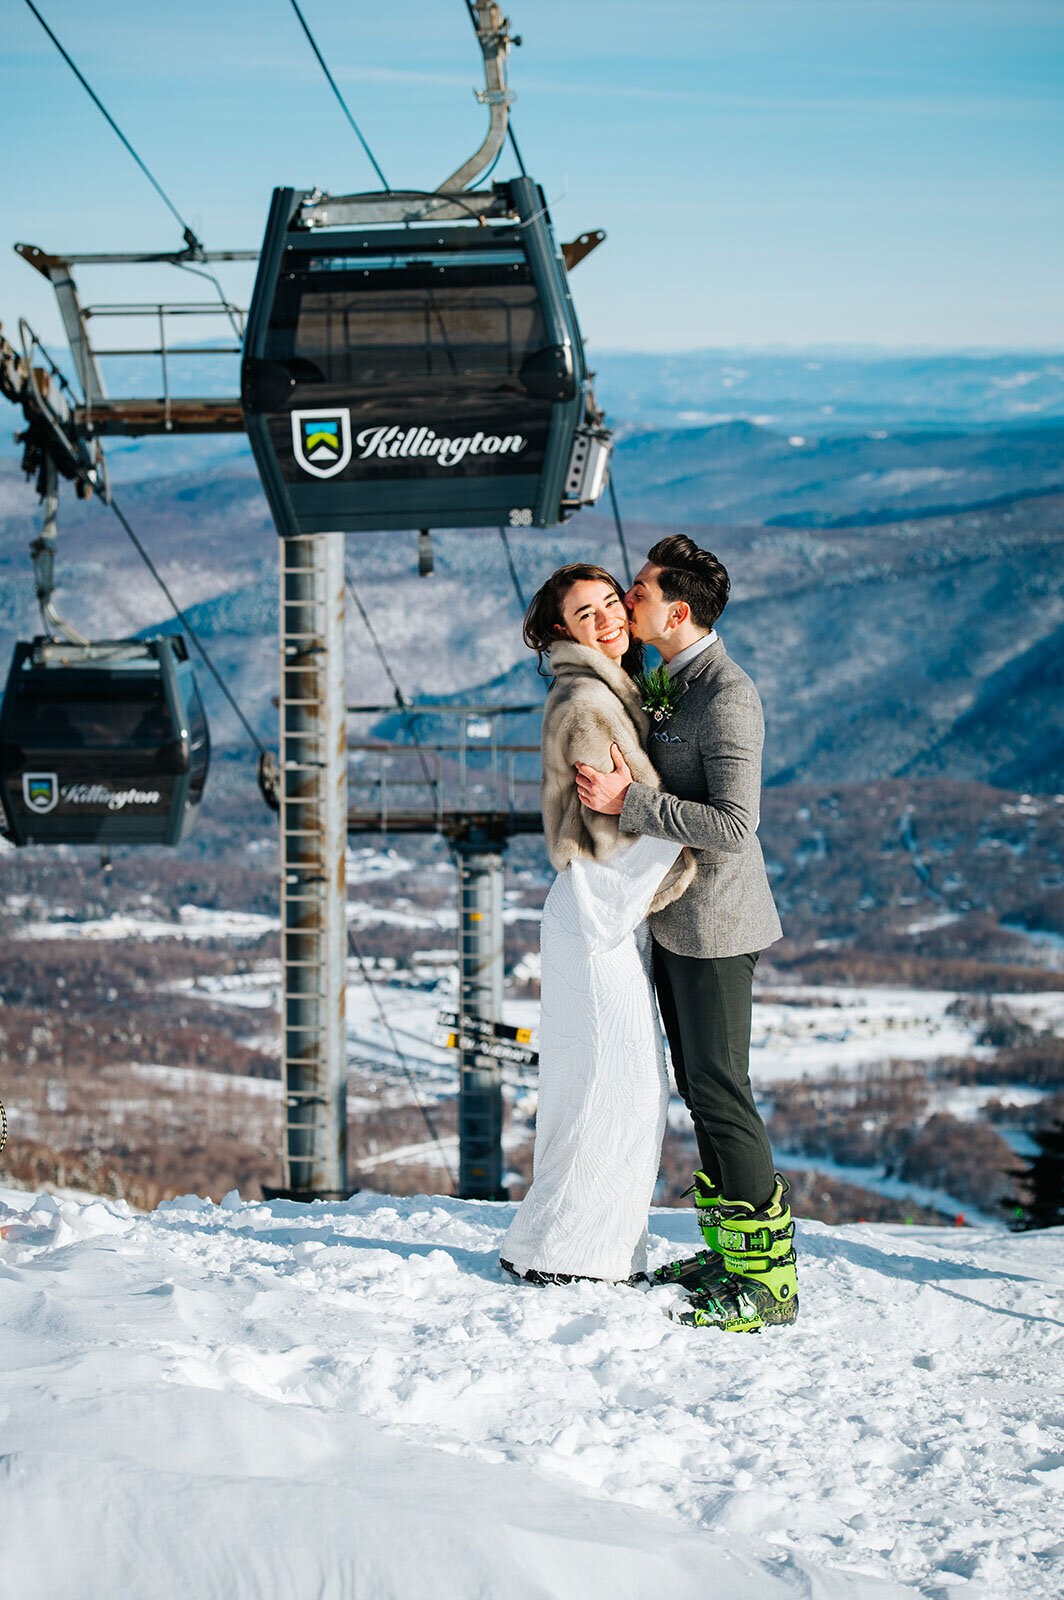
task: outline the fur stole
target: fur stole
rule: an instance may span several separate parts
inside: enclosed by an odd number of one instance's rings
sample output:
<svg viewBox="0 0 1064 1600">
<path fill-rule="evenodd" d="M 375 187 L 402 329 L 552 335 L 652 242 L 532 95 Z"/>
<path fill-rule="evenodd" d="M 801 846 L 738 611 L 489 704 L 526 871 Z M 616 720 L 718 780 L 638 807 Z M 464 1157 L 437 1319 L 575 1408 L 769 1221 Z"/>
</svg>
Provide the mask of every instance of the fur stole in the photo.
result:
<svg viewBox="0 0 1064 1600">
<path fill-rule="evenodd" d="M 632 842 L 620 833 L 617 816 L 598 814 L 581 805 L 576 789 L 574 763 L 581 762 L 604 771 L 612 770 L 611 743 L 617 743 L 636 782 L 660 789 L 660 780 L 645 750 L 651 721 L 641 707 L 639 690 L 620 664 L 594 648 L 563 639 L 550 647 L 549 666 L 554 679 L 547 696 L 542 725 L 542 814 L 549 859 L 557 871 L 564 871 L 574 859 L 585 858 L 603 862 Z M 679 898 L 694 877 L 695 861 L 685 848 L 664 878 L 649 909 L 655 913 Z"/>
</svg>

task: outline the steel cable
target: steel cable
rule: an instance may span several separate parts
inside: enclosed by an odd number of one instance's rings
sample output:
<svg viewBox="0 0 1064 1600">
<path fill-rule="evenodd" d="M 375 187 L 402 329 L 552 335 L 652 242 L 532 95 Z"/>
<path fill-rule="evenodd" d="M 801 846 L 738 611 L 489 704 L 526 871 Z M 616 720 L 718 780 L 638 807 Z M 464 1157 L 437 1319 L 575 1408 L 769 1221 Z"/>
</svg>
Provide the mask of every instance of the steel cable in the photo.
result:
<svg viewBox="0 0 1064 1600">
<path fill-rule="evenodd" d="M 416 1080 L 406 1057 L 400 1047 L 391 1024 L 384 1010 L 376 984 L 370 973 L 352 929 L 348 925 L 347 932 L 348 946 L 358 962 L 364 980 L 373 998 L 379 1019 L 391 1043 L 391 1047 L 401 1066 L 409 1084 L 415 1103 L 425 1123 L 428 1132 L 440 1151 L 440 1157 L 449 1178 L 457 1192 L 457 1179 L 446 1154 L 443 1142 L 426 1105 L 422 1102 Z"/>
<path fill-rule="evenodd" d="M 360 129 L 354 119 L 330 71 L 296 0 L 289 0 L 324 74 L 349 123 L 374 169 L 384 189 L 391 193 L 390 186 Z"/>
<path fill-rule="evenodd" d="M 184 241 L 197 260 L 203 257 L 204 247 L 192 228 L 185 220 L 169 196 L 153 175 L 66 50 L 31 0 L 24 1 L 130 155 L 156 191 L 182 229 Z M 172 264 L 204 278 L 212 284 L 237 339 L 242 340 L 243 332 L 235 320 L 232 308 L 217 277 L 211 272 L 194 268 L 184 261 L 176 261 Z"/>
<path fill-rule="evenodd" d="M 517 161 L 518 167 L 522 178 L 528 176 L 515 135 L 512 122 L 512 116 L 509 116 L 507 124 L 507 134 Z"/>
<path fill-rule="evenodd" d="M 109 504 L 151 574 L 169 602 L 175 616 L 194 643 L 205 664 L 261 756 L 267 754 L 266 747 L 258 736 L 223 679 L 186 615 L 179 606 L 141 541 L 116 501 L 112 498 Z"/>
<path fill-rule="evenodd" d="M 617 535 L 621 551 L 627 586 L 631 587 L 633 579 L 632 571 L 612 473 L 611 469 L 608 484 Z"/>
<path fill-rule="evenodd" d="M 407 727 L 417 751 L 425 782 L 435 795 L 438 791 L 437 781 L 430 772 L 418 732 L 414 715 L 411 708 L 412 703 L 403 693 L 377 636 L 367 611 L 345 563 L 345 582 L 358 610 L 385 673 L 392 687 L 397 707 L 404 717 Z"/>
<path fill-rule="evenodd" d="M 527 605 L 516 569 L 511 550 L 507 530 L 501 525 L 498 530 L 502 542 L 515 592 L 523 615 L 527 609 Z"/>
<path fill-rule="evenodd" d="M 192 229 L 182 216 L 169 196 L 153 175 L 123 132 L 34 4 L 32 0 L 24 0 L 27 5 L 92 100 L 183 230 L 183 235 L 190 248 L 202 250 L 200 242 Z"/>
</svg>

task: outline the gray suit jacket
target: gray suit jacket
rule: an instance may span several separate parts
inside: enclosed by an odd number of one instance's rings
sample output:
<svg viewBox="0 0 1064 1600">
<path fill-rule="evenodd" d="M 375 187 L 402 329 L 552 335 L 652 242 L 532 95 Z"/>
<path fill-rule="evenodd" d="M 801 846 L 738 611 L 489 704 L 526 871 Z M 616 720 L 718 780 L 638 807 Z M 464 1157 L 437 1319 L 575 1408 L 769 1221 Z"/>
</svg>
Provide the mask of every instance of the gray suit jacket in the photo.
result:
<svg viewBox="0 0 1064 1600">
<path fill-rule="evenodd" d="M 672 718 L 654 725 L 648 750 L 663 784 L 659 791 L 635 781 L 628 789 L 619 821 L 621 832 L 678 841 L 692 848 L 698 866 L 695 881 L 677 901 L 649 918 L 653 937 L 667 949 L 683 956 L 720 957 L 761 951 L 782 936 L 756 833 L 759 816 L 764 721 L 760 699 L 751 678 L 729 658 L 719 638 L 677 674 L 686 689 Z"/>
</svg>

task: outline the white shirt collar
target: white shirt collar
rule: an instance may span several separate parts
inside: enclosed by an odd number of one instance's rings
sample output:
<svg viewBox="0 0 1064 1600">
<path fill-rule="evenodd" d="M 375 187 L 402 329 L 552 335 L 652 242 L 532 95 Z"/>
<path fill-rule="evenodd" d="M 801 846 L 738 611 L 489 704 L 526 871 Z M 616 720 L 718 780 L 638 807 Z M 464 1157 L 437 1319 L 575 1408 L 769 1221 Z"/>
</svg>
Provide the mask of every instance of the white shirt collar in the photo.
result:
<svg viewBox="0 0 1064 1600">
<path fill-rule="evenodd" d="M 667 671 L 670 679 L 676 676 L 677 672 L 694 660 L 716 640 L 718 636 L 714 628 L 706 635 L 683 649 L 667 663 Z"/>
</svg>

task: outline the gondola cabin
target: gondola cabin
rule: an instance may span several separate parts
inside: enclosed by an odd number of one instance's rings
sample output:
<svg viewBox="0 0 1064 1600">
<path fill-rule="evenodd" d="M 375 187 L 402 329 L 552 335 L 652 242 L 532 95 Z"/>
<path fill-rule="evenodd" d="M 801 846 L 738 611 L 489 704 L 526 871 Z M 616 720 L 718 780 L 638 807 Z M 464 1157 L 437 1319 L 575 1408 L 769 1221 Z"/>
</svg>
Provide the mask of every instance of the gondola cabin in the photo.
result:
<svg viewBox="0 0 1064 1600">
<path fill-rule="evenodd" d="M 248 323 L 242 377 L 242 402 L 248 435 L 279 532 L 285 535 L 340 531 L 461 526 L 552 526 L 603 492 L 610 444 L 595 406 L 565 271 L 540 188 L 527 178 L 501 185 L 503 221 L 309 229 L 299 221 L 304 194 L 288 189 L 275 191 Z"/>
<path fill-rule="evenodd" d="M 208 726 L 183 635 L 78 645 L 41 638 L 17 643 L 0 714 L 0 795 L 8 836 L 16 844 L 177 844 L 191 826 L 203 793 L 210 755 Z"/>
</svg>

